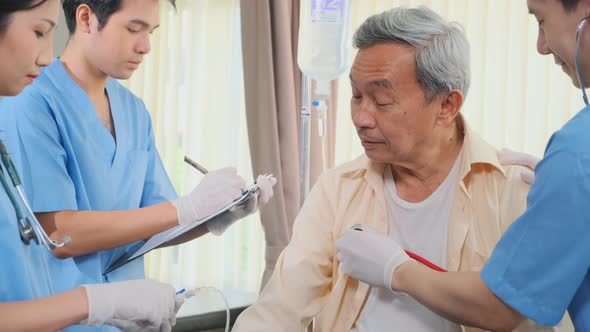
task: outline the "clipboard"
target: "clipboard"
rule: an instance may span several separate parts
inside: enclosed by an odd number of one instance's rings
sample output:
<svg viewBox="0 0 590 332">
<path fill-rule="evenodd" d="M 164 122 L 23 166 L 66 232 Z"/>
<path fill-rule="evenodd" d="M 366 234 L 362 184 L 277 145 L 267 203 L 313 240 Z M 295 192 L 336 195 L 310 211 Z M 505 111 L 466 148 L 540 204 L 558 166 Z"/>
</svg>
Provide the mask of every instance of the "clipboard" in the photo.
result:
<svg viewBox="0 0 590 332">
<path fill-rule="evenodd" d="M 255 183 L 243 190 L 242 196 L 228 205 L 211 215 L 187 226 L 180 225 L 154 235 L 150 238 L 142 245 L 140 243 L 128 249 L 126 253 L 110 264 L 103 274 L 104 276 L 117 269 L 159 247 L 190 231 L 199 226 L 218 219 L 231 217 L 232 213 L 237 209 L 246 208 L 255 205 L 258 197 L 258 185 Z M 237 218 L 242 218 L 249 214 L 249 213 Z"/>
</svg>

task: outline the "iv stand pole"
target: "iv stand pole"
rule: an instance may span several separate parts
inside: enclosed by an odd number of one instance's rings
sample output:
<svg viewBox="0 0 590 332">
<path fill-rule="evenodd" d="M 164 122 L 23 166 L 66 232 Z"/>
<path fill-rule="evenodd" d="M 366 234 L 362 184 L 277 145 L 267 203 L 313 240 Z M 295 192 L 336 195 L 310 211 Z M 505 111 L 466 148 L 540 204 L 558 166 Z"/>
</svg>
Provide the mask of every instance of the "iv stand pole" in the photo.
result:
<svg viewBox="0 0 590 332">
<path fill-rule="evenodd" d="M 310 143 L 311 111 L 310 92 L 311 84 L 311 80 L 308 75 L 302 73 L 301 107 L 300 145 L 300 203 L 302 206 L 309 191 L 310 179 Z"/>
</svg>

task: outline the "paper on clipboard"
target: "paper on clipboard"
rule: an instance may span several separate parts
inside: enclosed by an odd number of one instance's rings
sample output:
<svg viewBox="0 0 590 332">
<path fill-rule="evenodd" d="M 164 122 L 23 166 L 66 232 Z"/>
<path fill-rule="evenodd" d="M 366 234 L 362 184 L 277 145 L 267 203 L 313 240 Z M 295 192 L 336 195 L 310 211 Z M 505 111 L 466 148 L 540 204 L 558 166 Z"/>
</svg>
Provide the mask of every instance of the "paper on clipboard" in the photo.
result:
<svg viewBox="0 0 590 332">
<path fill-rule="evenodd" d="M 226 213 L 230 213 L 230 210 L 238 206 L 244 205 L 248 205 L 249 201 L 257 197 L 258 186 L 254 184 L 245 189 L 241 197 L 215 213 L 205 218 L 190 225 L 184 226 L 180 225 L 154 235 L 149 239 L 140 247 L 136 250 L 130 250 L 133 252 L 128 252 L 109 266 L 103 275 L 105 275 L 130 262 L 135 259 L 144 255 L 150 251 L 159 247 L 190 231 L 199 226 L 219 217 Z"/>
</svg>

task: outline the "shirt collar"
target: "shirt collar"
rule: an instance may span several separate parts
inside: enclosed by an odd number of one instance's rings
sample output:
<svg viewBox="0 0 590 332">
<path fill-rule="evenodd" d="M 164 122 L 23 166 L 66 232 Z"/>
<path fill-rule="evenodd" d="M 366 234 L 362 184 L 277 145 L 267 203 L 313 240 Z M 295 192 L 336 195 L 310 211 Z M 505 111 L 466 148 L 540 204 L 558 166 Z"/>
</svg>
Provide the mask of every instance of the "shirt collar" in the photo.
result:
<svg viewBox="0 0 590 332">
<path fill-rule="evenodd" d="M 475 132 L 469 126 L 460 114 L 458 120 L 459 130 L 463 130 L 464 136 L 462 151 L 462 158 L 460 168 L 460 177 L 463 180 L 469 176 L 474 166 L 478 164 L 486 164 L 498 170 L 504 177 L 506 174 L 504 168 L 500 163 L 497 156 L 497 150 L 492 146 L 486 142 Z M 381 180 L 386 164 L 371 161 L 364 153 L 352 162 L 343 167 L 342 174 L 343 177 L 354 179 L 363 176 L 371 183 L 377 179 Z"/>
</svg>

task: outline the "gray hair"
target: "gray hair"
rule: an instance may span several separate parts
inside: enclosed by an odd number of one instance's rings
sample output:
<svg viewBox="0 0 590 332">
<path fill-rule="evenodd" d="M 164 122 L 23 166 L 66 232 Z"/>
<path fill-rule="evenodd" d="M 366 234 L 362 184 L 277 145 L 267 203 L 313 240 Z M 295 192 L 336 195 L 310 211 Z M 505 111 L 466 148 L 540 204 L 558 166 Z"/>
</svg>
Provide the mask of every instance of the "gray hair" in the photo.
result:
<svg viewBox="0 0 590 332">
<path fill-rule="evenodd" d="M 417 81 L 425 91 L 426 98 L 431 99 L 439 94 L 448 93 L 455 89 L 461 90 L 466 97 L 470 83 L 470 68 L 469 43 L 460 24 L 453 22 L 448 22 L 435 12 L 427 7 L 411 8 L 398 7 L 370 17 L 359 27 L 354 36 L 354 47 L 361 49 L 384 43 L 403 43 L 416 47 Z"/>
</svg>

